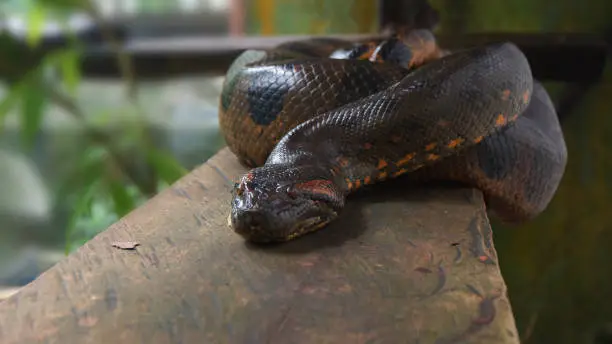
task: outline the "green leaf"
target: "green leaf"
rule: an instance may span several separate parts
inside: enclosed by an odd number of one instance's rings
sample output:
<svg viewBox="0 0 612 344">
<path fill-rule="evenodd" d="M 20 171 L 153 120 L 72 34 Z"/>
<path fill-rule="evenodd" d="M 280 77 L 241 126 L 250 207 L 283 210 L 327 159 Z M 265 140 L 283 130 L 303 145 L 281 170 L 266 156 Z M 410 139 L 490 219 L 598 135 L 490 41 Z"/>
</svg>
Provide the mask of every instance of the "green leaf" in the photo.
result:
<svg viewBox="0 0 612 344">
<path fill-rule="evenodd" d="M 0 102 L 0 131 L 3 129 L 4 121 L 7 116 L 14 108 L 18 103 L 20 99 L 20 95 L 21 89 L 19 85 L 15 85 L 11 87 Z"/>
<path fill-rule="evenodd" d="M 106 171 L 105 165 L 108 154 L 104 148 L 94 145 L 85 149 L 77 159 L 76 163 L 71 164 L 72 168 L 55 192 L 67 201 L 74 195 L 81 193 L 103 178 L 103 176 Z"/>
<path fill-rule="evenodd" d="M 96 194 L 89 193 L 82 195 L 88 198 L 82 209 L 87 209 L 84 211 L 78 211 L 74 213 L 69 230 L 66 237 L 66 254 L 81 246 L 118 220 L 120 218 L 113 212 L 113 206 L 106 188 L 102 188 L 102 184 L 98 183 L 92 191 Z"/>
<path fill-rule="evenodd" d="M 80 66 L 80 57 L 78 52 L 74 50 L 70 50 L 65 52 L 62 57 L 60 66 L 62 74 L 63 81 L 66 86 L 67 90 L 72 94 L 74 94 L 81 79 Z"/>
<path fill-rule="evenodd" d="M 147 154 L 147 160 L 153 167 L 162 180 L 163 180 L 169 184 L 171 184 L 185 175 L 188 171 L 180 165 L 176 159 L 171 155 L 161 151 L 157 150 L 149 150 Z"/>
<path fill-rule="evenodd" d="M 50 53 L 44 58 L 45 64 L 55 67 L 58 67 L 62 75 L 62 80 L 68 91 L 73 95 L 76 91 L 78 85 L 81 79 L 80 60 L 81 54 L 80 50 L 72 48 L 57 51 Z"/>
<path fill-rule="evenodd" d="M 26 39 L 27 44 L 31 47 L 36 46 L 40 41 L 42 37 L 45 22 L 46 14 L 46 8 L 39 4 L 35 4 L 31 6 L 27 14 L 27 23 L 28 27 Z"/>
<path fill-rule="evenodd" d="M 21 92 L 21 121 L 22 137 L 23 141 L 26 146 L 31 146 L 41 127 L 43 116 L 47 103 L 47 99 L 40 88 L 38 87 L 40 78 L 39 77 L 23 84 L 23 92 Z"/>
<path fill-rule="evenodd" d="M 76 180 L 80 181 L 79 187 L 84 187 L 86 188 L 100 180 L 106 171 L 106 161 L 108 154 L 104 148 L 98 146 L 94 146 L 89 148 L 85 151 L 76 171 Z"/>
<path fill-rule="evenodd" d="M 128 192 L 127 188 L 121 183 L 115 180 L 108 180 L 108 186 L 110 194 L 113 200 L 115 212 L 120 218 L 124 216 L 135 208 L 135 204 L 134 200 Z"/>
<path fill-rule="evenodd" d="M 73 205 L 74 210 L 70 216 L 68 223 L 65 238 L 66 236 L 66 245 L 65 250 L 67 254 L 72 250 L 74 237 L 75 237 L 77 233 L 75 233 L 77 223 L 80 217 L 84 214 L 90 212 L 95 198 L 99 191 L 101 183 L 97 182 L 92 184 L 87 188 L 82 190 L 82 192 L 76 201 Z"/>
</svg>

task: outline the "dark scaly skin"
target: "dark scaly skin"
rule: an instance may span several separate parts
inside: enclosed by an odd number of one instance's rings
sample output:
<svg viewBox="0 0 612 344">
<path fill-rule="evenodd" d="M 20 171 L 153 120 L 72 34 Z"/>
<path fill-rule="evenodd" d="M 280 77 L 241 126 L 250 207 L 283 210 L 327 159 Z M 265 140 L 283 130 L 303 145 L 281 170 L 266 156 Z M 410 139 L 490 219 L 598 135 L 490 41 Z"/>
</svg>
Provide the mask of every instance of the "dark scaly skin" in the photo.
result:
<svg viewBox="0 0 612 344">
<path fill-rule="evenodd" d="M 242 177 L 235 190 L 230 218 L 233 229 L 248 240 L 260 242 L 286 241 L 321 228 L 338 216 L 349 194 L 360 187 L 403 175 L 419 180 L 453 180 L 481 188 L 490 207 L 506 221 L 520 222 L 535 216 L 545 208 L 556 190 L 566 164 L 566 150 L 554 109 L 542 87 L 534 83 L 526 57 L 512 43 L 496 44 L 459 52 L 437 59 L 441 54 L 422 54 L 418 46 L 408 45 L 413 52 L 407 67 L 421 66 L 411 72 L 397 65 L 356 60 L 334 60 L 323 57 L 335 49 L 331 45 L 346 47 L 345 43 L 336 41 L 321 52 L 304 57 L 304 53 L 284 48 L 265 53 L 246 52 L 230 69 L 221 98 L 220 124 L 229 147 L 248 166 L 257 166 Z M 247 61 L 256 61 L 253 66 L 245 66 Z"/>
<path fill-rule="evenodd" d="M 374 64 L 361 60 L 340 60 L 327 58 L 331 54 L 355 47 L 354 43 L 336 39 L 319 38 L 282 44 L 274 49 L 266 51 L 250 50 L 243 53 L 235 60 L 228 70 L 221 97 L 219 117 L 221 130 L 229 147 L 246 166 L 251 167 L 263 165 L 275 144 L 292 128 L 313 117 L 386 88 L 404 77 L 409 72 L 396 64 Z M 405 67 L 416 67 L 441 55 L 432 34 L 426 30 L 415 30 L 404 40 L 412 50 Z M 363 51 L 361 58 L 367 58 L 367 52 L 372 53 L 380 42 L 362 42 L 356 50 L 367 47 L 369 51 Z M 292 70 L 299 66 L 300 71 Z"/>
<path fill-rule="evenodd" d="M 505 223 L 520 223 L 533 218 L 543 211 L 552 199 L 561 180 L 565 169 L 567 158 L 566 146 L 557 115 L 547 92 L 538 82 L 534 82 L 533 92 L 529 106 L 512 126 L 486 138 L 479 144 L 467 149 L 463 152 L 410 174 L 406 177 L 415 181 L 452 180 L 474 186 L 484 191 L 485 199 L 489 210 Z"/>
</svg>

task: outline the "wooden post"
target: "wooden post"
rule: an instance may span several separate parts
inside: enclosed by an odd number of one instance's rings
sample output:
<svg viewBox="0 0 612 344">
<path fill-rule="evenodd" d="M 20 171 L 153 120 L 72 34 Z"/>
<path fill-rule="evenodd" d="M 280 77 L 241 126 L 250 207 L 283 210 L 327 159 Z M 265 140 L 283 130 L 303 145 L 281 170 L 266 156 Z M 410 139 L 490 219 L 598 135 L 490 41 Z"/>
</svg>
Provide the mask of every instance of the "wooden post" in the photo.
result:
<svg viewBox="0 0 612 344">
<path fill-rule="evenodd" d="M 260 247 L 247 244 L 227 227 L 231 182 L 245 171 L 226 147 L 210 160 L 93 239 L 0 305 L 0 344 L 53 343 L 339 343 L 519 343 L 504 281 L 500 273 L 481 194 L 477 190 L 455 188 L 421 189 L 400 187 L 396 181 L 378 185 L 351 198 L 340 220 L 319 232 L 282 245 Z M 118 243 L 135 242 L 139 244 L 132 251 L 112 246 Z"/>
</svg>

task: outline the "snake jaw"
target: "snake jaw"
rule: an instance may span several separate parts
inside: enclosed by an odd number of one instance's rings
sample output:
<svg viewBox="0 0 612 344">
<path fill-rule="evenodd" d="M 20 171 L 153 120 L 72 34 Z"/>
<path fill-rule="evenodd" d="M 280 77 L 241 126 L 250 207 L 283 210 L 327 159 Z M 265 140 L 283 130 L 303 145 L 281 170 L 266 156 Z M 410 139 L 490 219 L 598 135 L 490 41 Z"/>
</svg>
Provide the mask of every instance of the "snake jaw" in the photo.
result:
<svg viewBox="0 0 612 344">
<path fill-rule="evenodd" d="M 329 213 L 324 216 L 315 216 L 304 220 L 298 223 L 291 229 L 290 234 L 286 236 L 286 241 L 289 241 L 310 233 L 312 233 L 326 226 L 338 216 L 337 212 L 329 208 Z"/>
<path fill-rule="evenodd" d="M 338 216 L 338 212 L 323 202 L 302 198 L 298 204 L 294 203 L 282 208 L 284 209 L 264 206 L 257 206 L 247 209 L 234 208 L 228 219 L 229 224 L 235 232 L 247 240 L 252 242 L 261 243 L 284 242 L 289 241 L 315 231 L 325 226 L 332 221 Z"/>
<path fill-rule="evenodd" d="M 289 169 L 285 166 L 270 165 L 254 169 L 247 173 L 233 195 L 230 222 L 233 231 L 249 241 L 262 243 L 288 241 L 321 228 L 336 218 L 344 203 L 344 196 L 336 186 L 334 182 L 324 176 L 319 168 L 308 166 L 293 169 Z"/>
</svg>

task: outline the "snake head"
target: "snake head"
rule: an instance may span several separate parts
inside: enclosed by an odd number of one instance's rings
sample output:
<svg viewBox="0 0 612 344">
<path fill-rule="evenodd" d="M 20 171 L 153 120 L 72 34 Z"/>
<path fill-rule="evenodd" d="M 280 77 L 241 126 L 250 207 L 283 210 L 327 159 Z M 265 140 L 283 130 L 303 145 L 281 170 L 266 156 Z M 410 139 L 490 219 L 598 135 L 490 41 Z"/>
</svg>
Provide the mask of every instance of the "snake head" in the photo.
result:
<svg viewBox="0 0 612 344">
<path fill-rule="evenodd" d="M 252 242 L 278 242 L 287 241 L 307 233 L 317 230 L 336 218 L 338 213 L 344 205 L 344 195 L 335 184 L 331 172 L 312 166 L 289 167 L 282 165 L 266 165 L 250 171 L 244 175 L 234 189 L 230 222 L 235 232 Z"/>
</svg>

